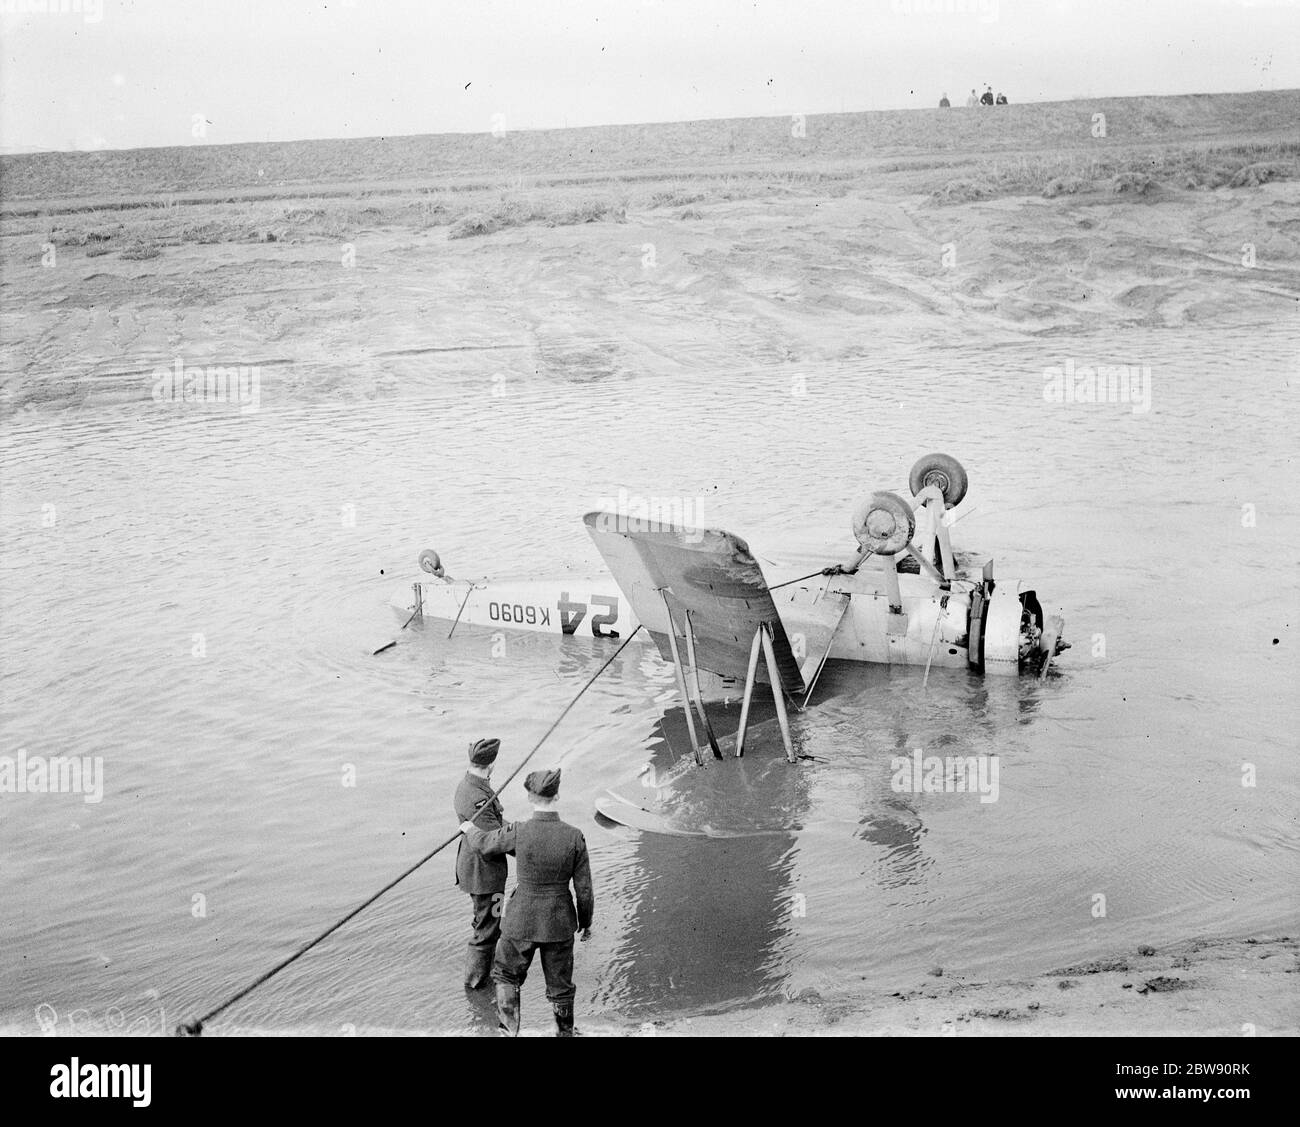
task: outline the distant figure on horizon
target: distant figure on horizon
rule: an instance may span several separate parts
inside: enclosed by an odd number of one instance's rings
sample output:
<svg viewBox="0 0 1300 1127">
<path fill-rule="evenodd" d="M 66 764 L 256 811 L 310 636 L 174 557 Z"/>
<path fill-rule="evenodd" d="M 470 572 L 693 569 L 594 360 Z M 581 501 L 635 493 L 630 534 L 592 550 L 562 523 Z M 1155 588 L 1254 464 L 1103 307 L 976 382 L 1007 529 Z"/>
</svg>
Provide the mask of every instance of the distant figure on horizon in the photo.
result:
<svg viewBox="0 0 1300 1127">
<path fill-rule="evenodd" d="M 980 98 L 980 103 L 984 105 L 995 105 L 995 100 L 994 95 L 990 86 L 987 86 L 985 92 Z"/>
<path fill-rule="evenodd" d="M 968 108 L 978 105 L 979 101 L 978 97 L 974 88 L 973 87 L 967 100 L 966 105 Z"/>
<path fill-rule="evenodd" d="M 995 104 L 1000 105 L 1007 105 L 1008 101 L 1004 93 L 998 93 Z"/>
<path fill-rule="evenodd" d="M 950 102 L 946 93 L 943 93 L 939 102 L 939 108 L 950 108 Z"/>
</svg>

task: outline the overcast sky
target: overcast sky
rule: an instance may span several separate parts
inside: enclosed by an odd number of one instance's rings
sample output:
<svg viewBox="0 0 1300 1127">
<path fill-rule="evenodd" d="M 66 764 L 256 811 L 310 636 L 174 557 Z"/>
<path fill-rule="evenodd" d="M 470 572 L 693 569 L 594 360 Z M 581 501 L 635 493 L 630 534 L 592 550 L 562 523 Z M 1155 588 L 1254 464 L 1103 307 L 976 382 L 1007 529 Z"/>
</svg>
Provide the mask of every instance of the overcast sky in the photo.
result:
<svg viewBox="0 0 1300 1127">
<path fill-rule="evenodd" d="M 495 122 L 508 129 L 933 106 L 944 90 L 958 103 L 972 86 L 990 84 L 1016 102 L 1107 96 L 1300 88 L 1300 3 L 1289 0 L 322 0 L 0 0 L 0 143 L 5 150 L 127 147 L 491 130 Z M 209 122 L 204 138 L 192 135 L 195 114 Z"/>
</svg>

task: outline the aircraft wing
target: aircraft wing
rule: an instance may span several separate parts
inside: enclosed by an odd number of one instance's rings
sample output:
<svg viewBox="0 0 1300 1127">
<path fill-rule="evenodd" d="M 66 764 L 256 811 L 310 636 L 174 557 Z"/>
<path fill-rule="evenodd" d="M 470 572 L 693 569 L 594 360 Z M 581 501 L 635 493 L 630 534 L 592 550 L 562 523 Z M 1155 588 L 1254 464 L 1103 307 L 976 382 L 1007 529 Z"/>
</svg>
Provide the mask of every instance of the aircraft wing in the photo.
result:
<svg viewBox="0 0 1300 1127">
<path fill-rule="evenodd" d="M 744 681 L 753 638 L 761 623 L 770 625 L 774 652 L 784 689 L 793 696 L 805 692 L 804 679 L 759 564 L 744 541 L 726 531 L 682 528 L 664 523 L 642 521 L 604 512 L 585 514 L 586 527 L 639 621 L 645 626 L 666 660 L 672 660 L 667 634 L 671 622 L 660 591 L 666 588 L 676 637 L 684 638 L 684 612 L 690 612 L 699 668 Z M 768 684 L 765 662 L 759 661 L 757 681 Z"/>
</svg>

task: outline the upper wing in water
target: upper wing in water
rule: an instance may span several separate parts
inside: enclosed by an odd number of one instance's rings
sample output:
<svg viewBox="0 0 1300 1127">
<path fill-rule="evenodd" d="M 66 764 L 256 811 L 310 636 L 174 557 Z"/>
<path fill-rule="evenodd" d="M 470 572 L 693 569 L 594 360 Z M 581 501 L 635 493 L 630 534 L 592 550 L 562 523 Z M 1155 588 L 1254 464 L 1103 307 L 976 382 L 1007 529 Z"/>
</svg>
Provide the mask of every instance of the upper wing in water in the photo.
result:
<svg viewBox="0 0 1300 1127">
<path fill-rule="evenodd" d="M 677 527 L 666 523 L 641 521 L 605 512 L 591 512 L 583 518 L 589 532 L 636 615 L 658 645 L 661 655 L 671 661 L 667 632 L 671 625 L 661 592 L 666 589 L 678 639 L 684 636 L 684 612 L 690 612 L 698 667 L 728 677 L 745 679 L 753 636 L 764 622 L 770 627 L 777 665 L 784 689 L 792 695 L 804 692 L 804 681 L 762 571 L 745 542 L 726 531 Z M 765 662 L 759 661 L 757 681 L 768 684 Z"/>
</svg>

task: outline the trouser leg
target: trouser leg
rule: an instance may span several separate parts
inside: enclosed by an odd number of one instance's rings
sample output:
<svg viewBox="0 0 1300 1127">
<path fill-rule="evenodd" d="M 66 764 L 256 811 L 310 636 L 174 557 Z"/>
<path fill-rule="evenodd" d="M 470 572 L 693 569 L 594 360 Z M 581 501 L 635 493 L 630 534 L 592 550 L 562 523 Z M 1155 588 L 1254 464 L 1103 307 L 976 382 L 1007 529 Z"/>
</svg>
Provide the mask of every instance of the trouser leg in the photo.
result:
<svg viewBox="0 0 1300 1127">
<path fill-rule="evenodd" d="M 513 940 L 502 935 L 497 941 L 492 972 L 493 981 L 522 987 L 529 970 L 538 945 L 524 940 Z"/>
<path fill-rule="evenodd" d="M 494 951 L 500 932 L 500 893 L 472 894 L 472 935 L 468 946 L 474 948 L 485 948 L 490 952 Z"/>
<path fill-rule="evenodd" d="M 464 981 L 466 988 L 477 989 L 487 982 L 493 961 L 494 953 L 500 930 L 499 894 L 475 894 L 471 896 L 472 902 L 472 934 L 468 945 Z"/>
<path fill-rule="evenodd" d="M 546 979 L 546 994 L 552 1005 L 559 1037 L 573 1036 L 573 1007 L 576 991 L 572 980 L 573 972 L 573 939 L 562 942 L 541 944 L 541 955 L 543 971 Z"/>
<path fill-rule="evenodd" d="M 558 1003 L 572 1005 L 576 994 L 576 989 L 573 982 L 574 948 L 574 941 L 570 939 L 566 941 L 541 944 L 541 962 L 546 981 L 546 996 L 553 1004 Z"/>
<path fill-rule="evenodd" d="M 495 982 L 499 1017 L 499 1028 L 509 1036 L 518 1035 L 521 1017 L 520 1006 L 520 988 L 525 980 L 536 945 L 523 941 L 516 941 L 503 936 L 498 941 L 491 975 Z"/>
</svg>

